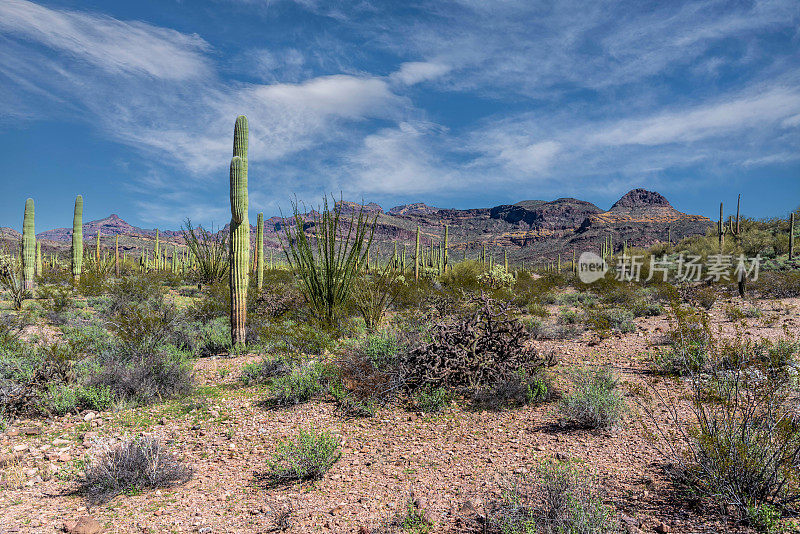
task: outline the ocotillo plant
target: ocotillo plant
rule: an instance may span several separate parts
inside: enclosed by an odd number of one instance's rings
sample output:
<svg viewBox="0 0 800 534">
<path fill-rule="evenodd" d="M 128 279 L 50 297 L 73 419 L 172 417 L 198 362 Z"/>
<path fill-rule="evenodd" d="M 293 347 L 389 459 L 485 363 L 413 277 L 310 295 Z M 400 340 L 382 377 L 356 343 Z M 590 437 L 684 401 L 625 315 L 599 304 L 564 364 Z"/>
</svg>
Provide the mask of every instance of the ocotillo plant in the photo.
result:
<svg viewBox="0 0 800 534">
<path fill-rule="evenodd" d="M 727 228 L 724 223 L 723 216 L 724 218 L 723 209 L 723 204 L 721 201 L 720 206 L 720 211 L 718 225 L 718 237 L 720 253 L 723 249 L 724 245 L 724 236 L 727 230 Z"/>
<path fill-rule="evenodd" d="M 81 268 L 83 265 L 83 197 L 79 195 L 75 199 L 75 214 L 72 218 L 72 278 L 77 282 L 81 276 Z"/>
<path fill-rule="evenodd" d="M 246 321 L 250 234 L 250 228 L 248 216 L 248 122 L 246 116 L 240 115 L 235 121 L 233 155 L 230 166 L 230 197 L 231 209 L 229 262 L 231 311 L 230 319 L 232 344 L 236 346 L 244 345 L 246 338 Z"/>
<path fill-rule="evenodd" d="M 263 213 L 258 213 L 257 218 L 256 256 L 256 271 L 257 287 L 260 292 L 263 285 L 264 257 L 263 259 L 264 251 L 264 226 Z"/>
<path fill-rule="evenodd" d="M 23 224 L 22 253 L 23 289 L 33 289 L 36 269 L 36 251 L 35 222 L 34 203 L 33 199 L 28 198 L 25 204 Z"/>
</svg>

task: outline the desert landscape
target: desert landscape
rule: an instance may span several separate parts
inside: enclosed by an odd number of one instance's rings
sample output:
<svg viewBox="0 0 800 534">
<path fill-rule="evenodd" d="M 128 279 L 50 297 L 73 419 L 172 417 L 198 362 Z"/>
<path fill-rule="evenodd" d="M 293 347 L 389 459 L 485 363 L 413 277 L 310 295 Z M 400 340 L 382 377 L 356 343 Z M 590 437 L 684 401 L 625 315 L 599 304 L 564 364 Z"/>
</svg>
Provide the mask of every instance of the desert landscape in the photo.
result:
<svg viewBox="0 0 800 534">
<path fill-rule="evenodd" d="M 640 2 L 411 1 L 231 0 L 162 1 L 0 0 L 0 506 L 0 534 L 15 533 L 655 534 L 800 532 L 800 58 L 797 53 L 800 4 L 787 0 Z"/>
</svg>

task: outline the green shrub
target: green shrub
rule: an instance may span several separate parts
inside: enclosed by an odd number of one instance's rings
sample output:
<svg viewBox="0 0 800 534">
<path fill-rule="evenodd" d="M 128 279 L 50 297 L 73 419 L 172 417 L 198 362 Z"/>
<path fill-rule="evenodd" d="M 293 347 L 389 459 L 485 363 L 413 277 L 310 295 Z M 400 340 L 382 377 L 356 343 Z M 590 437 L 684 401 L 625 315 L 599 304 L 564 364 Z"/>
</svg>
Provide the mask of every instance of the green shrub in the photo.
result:
<svg viewBox="0 0 800 534">
<path fill-rule="evenodd" d="M 421 412 L 431 413 L 441 411 L 450 401 L 451 396 L 445 388 L 440 387 L 438 388 L 423 388 L 414 392 L 412 400 L 414 409 Z"/>
<path fill-rule="evenodd" d="M 99 411 L 107 411 L 113 406 L 113 399 L 111 389 L 107 387 L 82 386 L 76 389 L 77 403 L 81 408 Z"/>
<path fill-rule="evenodd" d="M 531 376 L 524 368 L 520 368 L 514 375 L 489 387 L 479 389 L 473 393 L 471 400 L 474 406 L 486 409 L 497 409 L 510 406 L 520 406 L 545 401 L 553 395 L 553 386 L 543 372 L 539 371 Z"/>
<path fill-rule="evenodd" d="M 506 270 L 502 265 L 496 265 L 490 270 L 482 272 L 478 277 L 479 284 L 485 287 L 492 289 L 511 288 L 515 282 L 514 275 Z"/>
<path fill-rule="evenodd" d="M 417 502 L 413 499 L 409 499 L 403 514 L 397 522 L 400 530 L 407 533 L 414 534 L 427 534 L 432 532 L 434 525 L 423 509 L 420 508 Z"/>
<path fill-rule="evenodd" d="M 611 509 L 602 503 L 584 476 L 580 475 L 576 468 L 567 464 L 549 462 L 542 464 L 535 469 L 532 475 L 522 475 L 511 488 L 504 492 L 501 501 L 492 504 L 487 522 L 487 532 L 494 534 L 587 534 L 617 532 Z"/>
<path fill-rule="evenodd" d="M 438 278 L 446 289 L 456 291 L 464 290 L 465 291 L 476 291 L 480 289 L 482 284 L 479 279 L 484 270 L 484 266 L 480 262 L 473 260 L 467 260 L 454 265 L 447 271 Z"/>
<path fill-rule="evenodd" d="M 636 326 L 633 321 L 634 315 L 631 311 L 615 308 L 611 309 L 588 312 L 583 321 L 593 330 L 601 334 L 612 332 L 619 333 L 627 333 L 636 331 Z"/>
<path fill-rule="evenodd" d="M 52 384 L 47 387 L 46 393 L 41 401 L 41 406 L 43 410 L 48 411 L 56 415 L 61 415 L 76 411 L 78 405 L 78 401 L 76 388 L 72 385 L 62 384 Z"/>
<path fill-rule="evenodd" d="M 601 367 L 589 370 L 585 369 L 580 369 L 573 373 L 573 391 L 561 400 L 559 407 L 561 414 L 567 422 L 578 426 L 590 428 L 611 427 L 620 421 L 624 407 L 624 401 L 621 394 L 617 388 L 617 382 L 609 369 Z"/>
<path fill-rule="evenodd" d="M 194 388 L 193 370 L 186 353 L 170 345 L 163 345 L 147 351 L 130 350 L 128 346 L 118 345 L 99 356 L 96 367 L 92 370 L 88 385 L 103 388 L 107 388 L 115 398 L 139 404 L 147 404 L 190 392 Z"/>
<path fill-rule="evenodd" d="M 707 344 L 709 355 L 702 372 L 691 374 L 688 383 L 691 421 L 688 425 L 684 416 L 677 420 L 676 398 L 660 395 L 656 408 L 646 408 L 646 413 L 662 437 L 669 440 L 676 476 L 695 493 L 737 507 L 740 519 L 763 531 L 773 528 L 777 518 L 775 511 L 795 513 L 800 503 L 800 480 L 797 475 L 800 455 L 800 427 L 797 423 L 796 384 L 798 344 L 793 340 L 753 341 L 740 335 L 720 342 L 710 338 Z M 654 414 L 654 409 L 669 415 L 669 421 L 665 426 Z"/>
<path fill-rule="evenodd" d="M 566 324 L 575 324 L 579 322 L 579 317 L 578 313 L 574 310 L 568 309 L 562 309 L 559 316 L 559 322 Z"/>
<path fill-rule="evenodd" d="M 240 380 L 246 385 L 265 383 L 274 378 L 280 376 L 285 375 L 290 372 L 291 368 L 285 359 L 280 357 L 268 357 L 264 356 L 261 361 L 245 364 L 241 370 Z"/>
<path fill-rule="evenodd" d="M 315 395 L 323 390 L 324 385 L 323 381 L 325 373 L 325 367 L 320 363 L 315 361 L 296 368 L 286 375 L 275 378 L 268 386 L 272 396 L 269 402 L 276 405 L 286 406 L 304 403 L 310 400 Z"/>
<path fill-rule="evenodd" d="M 657 374 L 661 374 L 671 376 L 686 376 L 700 371 L 706 363 L 708 356 L 706 344 L 688 343 L 679 346 L 660 348 L 654 352 L 651 367 L 652 371 Z"/>
<path fill-rule="evenodd" d="M 297 480 L 319 479 L 326 473 L 341 456 L 339 439 L 327 431 L 317 432 L 313 427 L 309 430 L 301 429 L 295 438 L 283 440 L 278 443 L 276 450 L 267 463 L 267 478 L 276 483 Z"/>
</svg>

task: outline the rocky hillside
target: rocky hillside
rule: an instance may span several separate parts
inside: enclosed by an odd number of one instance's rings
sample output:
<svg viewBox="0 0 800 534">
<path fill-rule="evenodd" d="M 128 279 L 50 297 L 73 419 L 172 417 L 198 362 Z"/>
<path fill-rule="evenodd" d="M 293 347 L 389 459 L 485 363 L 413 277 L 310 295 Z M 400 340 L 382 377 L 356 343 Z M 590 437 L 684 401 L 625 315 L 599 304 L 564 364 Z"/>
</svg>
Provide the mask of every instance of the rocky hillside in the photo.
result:
<svg viewBox="0 0 800 534">
<path fill-rule="evenodd" d="M 416 203 L 394 207 L 386 211 L 374 203 L 365 204 L 365 211 L 376 220 L 375 244 L 382 254 L 391 254 L 395 244 L 413 247 L 417 226 L 421 231 L 423 244 L 438 243 L 443 237 L 445 224 L 450 227 L 450 244 L 454 257 L 478 257 L 484 245 L 500 258 L 506 250 L 512 260 L 531 262 L 553 260 L 560 254 L 565 258 L 582 251 L 598 249 L 603 239 L 611 233 L 615 246 L 621 247 L 624 240 L 633 246 L 648 246 L 671 237 L 673 241 L 689 235 L 702 234 L 712 223 L 708 218 L 682 213 L 671 206 L 667 199 L 658 193 L 636 188 L 626 194 L 606 212 L 589 202 L 571 198 L 562 198 L 551 201 L 531 200 L 488 208 L 464 209 L 444 209 Z M 112 246 L 114 236 L 120 235 L 120 245 L 127 252 L 153 248 L 155 231 L 132 226 L 113 213 L 106 218 L 84 224 L 84 238 L 90 240 L 100 231 L 103 246 Z M 265 246 L 274 252 L 280 249 L 284 225 L 295 225 L 293 218 L 272 217 L 265 220 Z M 71 228 L 59 228 L 37 234 L 47 250 L 67 250 L 71 237 Z M 183 243 L 181 231 L 160 230 L 162 241 L 176 247 Z M 0 240 L 10 243 L 19 239 L 19 233 L 9 228 L 0 231 Z M 346 216 L 357 212 L 361 205 L 351 202 L 341 202 L 342 211 Z M 308 222 L 314 217 L 313 211 L 305 217 Z M 251 238 L 255 240 L 255 226 Z"/>
</svg>

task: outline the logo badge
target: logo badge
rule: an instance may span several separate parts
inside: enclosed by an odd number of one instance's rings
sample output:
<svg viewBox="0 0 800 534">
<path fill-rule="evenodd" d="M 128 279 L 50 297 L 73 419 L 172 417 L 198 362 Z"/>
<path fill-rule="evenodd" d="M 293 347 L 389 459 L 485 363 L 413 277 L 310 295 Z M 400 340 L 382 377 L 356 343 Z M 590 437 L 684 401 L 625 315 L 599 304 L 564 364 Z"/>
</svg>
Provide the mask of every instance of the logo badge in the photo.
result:
<svg viewBox="0 0 800 534">
<path fill-rule="evenodd" d="M 602 257 L 592 252 L 582 252 L 579 258 L 577 265 L 578 275 L 581 281 L 587 284 L 592 283 L 602 278 L 608 270 L 608 265 Z"/>
</svg>

